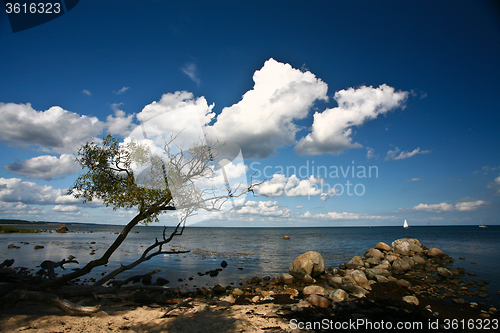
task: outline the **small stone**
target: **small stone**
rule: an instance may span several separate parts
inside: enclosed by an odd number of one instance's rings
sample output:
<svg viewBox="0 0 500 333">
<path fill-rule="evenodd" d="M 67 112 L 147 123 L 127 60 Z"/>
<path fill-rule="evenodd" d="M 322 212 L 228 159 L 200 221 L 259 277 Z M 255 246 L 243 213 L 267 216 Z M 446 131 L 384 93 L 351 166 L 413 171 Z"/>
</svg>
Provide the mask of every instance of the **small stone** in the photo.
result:
<svg viewBox="0 0 500 333">
<path fill-rule="evenodd" d="M 234 297 L 238 297 L 244 294 L 244 293 L 241 289 L 237 288 L 236 288 L 234 289 L 233 289 L 231 293 Z"/>
<path fill-rule="evenodd" d="M 310 284 L 310 283 L 314 283 L 317 281 L 308 274 L 305 274 L 303 278 L 303 280 L 304 282 Z"/>
<path fill-rule="evenodd" d="M 409 288 L 411 287 L 411 283 L 409 281 L 402 279 L 401 279 L 397 281 L 397 284 L 403 287 Z"/>
<path fill-rule="evenodd" d="M 42 249 L 45 247 L 41 245 L 35 245 L 34 248 L 35 250 Z"/>
<path fill-rule="evenodd" d="M 342 278 L 339 276 L 335 276 L 328 280 L 328 284 L 333 287 L 338 286 L 340 286 L 342 283 Z"/>
<path fill-rule="evenodd" d="M 224 259 L 221 263 L 221 267 L 224 268 L 226 268 L 228 265 L 226 261 Z"/>
<path fill-rule="evenodd" d="M 283 238 L 284 240 L 288 240 L 291 238 L 288 236 L 284 236 Z"/>
<path fill-rule="evenodd" d="M 287 273 L 283 273 L 280 278 L 281 283 L 286 284 L 292 284 L 294 281 L 294 277 L 291 275 Z"/>
<path fill-rule="evenodd" d="M 410 304 L 419 305 L 419 300 L 414 296 L 405 296 L 401 299 L 404 301 Z"/>
</svg>

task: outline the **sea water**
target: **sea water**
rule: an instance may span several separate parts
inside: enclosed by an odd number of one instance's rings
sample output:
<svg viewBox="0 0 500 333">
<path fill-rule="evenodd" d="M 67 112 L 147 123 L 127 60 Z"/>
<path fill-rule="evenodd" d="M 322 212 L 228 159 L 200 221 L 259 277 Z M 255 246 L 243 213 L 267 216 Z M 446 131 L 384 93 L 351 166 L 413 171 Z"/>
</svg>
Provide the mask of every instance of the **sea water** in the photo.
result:
<svg viewBox="0 0 500 333">
<path fill-rule="evenodd" d="M 500 263 L 499 254 L 500 226 L 489 226 L 483 229 L 476 226 L 417 226 L 407 229 L 400 227 L 344 227 L 300 228 L 212 228 L 186 227 L 182 235 L 174 237 L 162 250 L 191 251 L 187 253 L 159 255 L 120 275 L 120 279 L 160 269 L 153 277 L 162 277 L 170 281 L 167 286 L 191 289 L 218 284 L 236 286 L 252 277 L 278 276 L 287 271 L 294 258 L 308 251 L 316 251 L 322 254 L 326 267 L 334 268 L 348 261 L 355 255 L 361 256 L 378 242 L 384 242 L 390 245 L 394 240 L 401 238 L 416 238 L 427 248 L 436 247 L 455 259 L 451 267 L 464 267 L 467 272 L 477 274 L 464 278 L 488 281 L 488 293 L 494 300 L 491 304 L 498 305 L 500 285 Z M 20 234 L 0 234 L 0 260 L 15 259 L 14 267 L 25 267 L 35 273 L 43 260 L 59 261 L 71 255 L 76 257 L 80 264 L 65 264 L 66 270 L 81 267 L 89 261 L 100 257 L 114 240 L 122 226 L 82 225 L 80 231 L 63 234 L 56 233 Z M 149 245 L 162 238 L 163 226 L 138 226 L 110 259 L 108 265 L 97 268 L 84 278 L 98 278 L 123 264 L 129 264 L 138 259 Z M 205 273 L 220 267 L 223 259 L 229 264 L 214 278 Z M 43 245 L 44 249 L 34 250 L 34 245 Z M 21 248 L 8 249 L 10 243 Z M 167 237 L 174 228 L 166 229 Z M 57 269 L 58 274 L 66 273 L 61 269 Z M 289 240 L 282 239 L 284 235 L 289 236 Z M 474 299 L 481 302 L 485 299 Z"/>
</svg>

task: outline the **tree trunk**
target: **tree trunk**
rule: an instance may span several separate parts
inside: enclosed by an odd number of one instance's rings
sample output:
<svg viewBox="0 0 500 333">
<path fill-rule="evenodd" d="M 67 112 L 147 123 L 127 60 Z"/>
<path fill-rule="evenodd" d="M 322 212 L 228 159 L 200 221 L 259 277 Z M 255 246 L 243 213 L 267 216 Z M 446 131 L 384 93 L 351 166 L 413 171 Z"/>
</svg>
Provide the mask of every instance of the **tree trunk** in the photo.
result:
<svg viewBox="0 0 500 333">
<path fill-rule="evenodd" d="M 107 264 L 112 254 L 116 251 L 126 238 L 130 231 L 141 221 L 153 214 L 154 210 L 150 209 L 145 212 L 140 213 L 133 218 L 123 229 L 113 243 L 107 250 L 101 258 L 91 261 L 87 265 L 80 269 L 64 275 L 48 283 L 46 286 L 50 288 L 55 287 L 59 287 L 76 278 L 78 278 L 91 272 L 93 268 Z"/>
</svg>

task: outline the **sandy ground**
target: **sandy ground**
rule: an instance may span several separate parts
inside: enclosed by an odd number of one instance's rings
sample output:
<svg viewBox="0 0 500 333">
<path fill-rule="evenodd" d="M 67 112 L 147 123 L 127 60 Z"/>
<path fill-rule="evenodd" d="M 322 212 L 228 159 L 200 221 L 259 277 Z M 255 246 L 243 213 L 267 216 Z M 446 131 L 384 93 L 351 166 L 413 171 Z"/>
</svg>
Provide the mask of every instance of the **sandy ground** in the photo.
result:
<svg viewBox="0 0 500 333">
<path fill-rule="evenodd" d="M 210 305 L 194 300 L 189 306 L 174 309 L 165 317 L 165 308 L 159 307 L 116 305 L 103 307 L 104 312 L 94 316 L 69 315 L 61 311 L 40 304 L 30 303 L 20 303 L 0 315 L 0 329 L 4 332 L 35 332 L 39 333 L 72 332 L 193 332 L 292 332 L 289 322 L 276 314 L 282 307 L 273 304 L 237 305 L 229 307 L 221 307 L 214 305 Z"/>
</svg>

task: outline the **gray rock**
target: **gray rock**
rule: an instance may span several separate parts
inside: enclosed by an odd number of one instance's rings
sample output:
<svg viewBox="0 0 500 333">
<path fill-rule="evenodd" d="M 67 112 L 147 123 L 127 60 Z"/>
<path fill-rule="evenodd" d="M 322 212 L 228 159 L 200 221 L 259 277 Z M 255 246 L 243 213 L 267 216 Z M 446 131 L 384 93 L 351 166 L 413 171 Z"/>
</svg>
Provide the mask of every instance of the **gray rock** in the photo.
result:
<svg viewBox="0 0 500 333">
<path fill-rule="evenodd" d="M 330 303 L 327 298 L 326 298 L 322 296 L 313 294 L 306 298 L 306 301 L 312 305 L 316 307 L 324 308 L 328 308 L 330 305 Z"/>
<path fill-rule="evenodd" d="M 442 256 L 445 254 L 442 251 L 437 248 L 432 248 L 428 250 L 427 255 L 430 257 L 437 257 Z"/>
<path fill-rule="evenodd" d="M 415 264 L 420 265 L 425 265 L 426 261 L 427 260 L 423 259 L 420 255 L 414 255 L 412 258 L 415 263 Z"/>
<path fill-rule="evenodd" d="M 384 276 L 380 275 L 375 275 L 375 278 L 379 283 L 388 282 L 388 278 Z"/>
<path fill-rule="evenodd" d="M 411 267 L 407 262 L 400 259 L 396 259 L 392 264 L 392 268 L 396 270 L 404 272 L 405 271 L 407 271 L 411 269 Z"/>
<path fill-rule="evenodd" d="M 392 276 L 391 275 L 391 274 L 388 270 L 382 269 L 373 269 L 369 268 L 371 269 L 366 269 L 364 272 L 366 276 L 370 279 L 373 279 L 376 275 L 380 275 L 386 277 Z"/>
<path fill-rule="evenodd" d="M 411 283 L 409 281 L 402 279 L 401 279 L 397 281 L 397 284 L 403 287 L 409 288 L 411 287 Z"/>
<path fill-rule="evenodd" d="M 332 277 L 332 278 L 328 280 L 328 284 L 331 286 L 340 286 L 342 283 L 342 278 L 339 276 L 336 276 Z"/>
<path fill-rule="evenodd" d="M 351 273 L 351 276 L 357 284 L 367 290 L 371 290 L 372 289 L 366 276 L 363 272 L 359 270 L 356 270 Z"/>
<path fill-rule="evenodd" d="M 305 274 L 303 278 L 303 280 L 304 282 L 310 284 L 310 283 L 314 283 L 317 281 L 308 274 Z"/>
<path fill-rule="evenodd" d="M 439 276 L 446 278 L 453 278 L 454 275 L 449 270 L 445 268 L 440 267 L 436 269 Z"/>
<path fill-rule="evenodd" d="M 383 242 L 380 242 L 376 244 L 375 248 L 380 250 L 389 251 L 391 250 L 391 247 L 387 244 Z"/>
<path fill-rule="evenodd" d="M 407 303 L 417 305 L 419 305 L 419 300 L 414 296 L 405 296 L 401 299 Z"/>
<path fill-rule="evenodd" d="M 412 245 L 416 245 L 421 247 L 421 245 L 419 241 L 415 239 L 409 238 L 402 238 L 404 239 L 399 239 L 394 241 L 392 244 L 392 248 L 394 252 L 403 255 L 409 255 L 411 250 Z"/>
<path fill-rule="evenodd" d="M 237 288 L 236 288 L 234 289 L 233 289 L 231 293 L 234 297 L 238 297 L 244 294 L 244 293 L 241 289 Z"/>
<path fill-rule="evenodd" d="M 385 260 L 386 260 L 391 263 L 399 258 L 399 257 L 395 255 L 388 254 L 385 256 Z"/>
<path fill-rule="evenodd" d="M 289 273 L 294 277 L 298 279 L 303 279 L 305 274 L 309 274 L 313 278 L 325 273 L 325 267 L 323 258 L 320 253 L 314 251 L 310 251 L 303 254 L 296 258 L 292 263 L 289 268 Z"/>
<path fill-rule="evenodd" d="M 423 251 L 422 247 L 416 244 L 411 244 L 410 247 L 410 251 L 417 253 L 422 253 Z"/>
<path fill-rule="evenodd" d="M 319 295 L 328 295 L 328 293 L 326 289 L 320 286 L 314 285 L 310 285 L 312 286 L 306 286 L 302 291 L 305 296 L 310 295 L 314 295 L 312 294 Z"/>
<path fill-rule="evenodd" d="M 280 278 L 281 282 L 281 283 L 286 284 L 293 284 L 294 280 L 294 277 L 291 275 L 287 273 L 283 273 Z"/>
<path fill-rule="evenodd" d="M 356 297 L 359 298 L 365 297 L 365 295 L 369 293 L 368 291 L 361 287 L 357 285 L 351 284 L 353 283 L 349 283 L 341 286 L 341 290 L 342 289 Z"/>
<path fill-rule="evenodd" d="M 408 257 L 403 257 L 405 258 L 401 258 L 402 261 L 408 263 L 410 267 L 410 269 L 415 267 L 415 263 L 412 258 Z"/>
<path fill-rule="evenodd" d="M 336 303 L 341 302 L 347 299 L 348 299 L 348 294 L 342 289 L 336 289 L 336 290 L 329 293 L 329 297 L 332 301 Z"/>
<path fill-rule="evenodd" d="M 379 250 L 374 248 L 372 248 L 365 253 L 365 257 L 370 258 L 372 257 L 377 258 L 379 259 L 384 258 L 384 254 Z"/>
<path fill-rule="evenodd" d="M 356 283 L 353 277 L 349 274 L 350 275 L 343 276 L 342 279 L 342 284 L 347 284 L 351 283 L 352 284 L 356 284 Z"/>
<path fill-rule="evenodd" d="M 368 263 L 373 266 L 375 266 L 379 264 L 380 262 L 379 258 L 371 257 L 366 260 L 366 263 Z"/>
<path fill-rule="evenodd" d="M 355 256 L 346 264 L 347 268 L 352 269 L 356 269 L 356 268 L 364 266 L 364 263 L 361 257 L 359 256 Z"/>
</svg>

